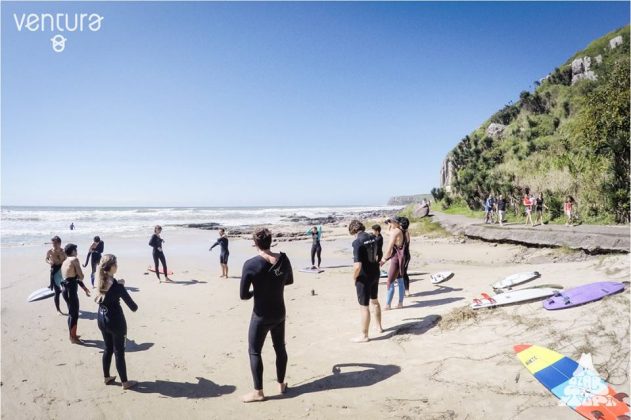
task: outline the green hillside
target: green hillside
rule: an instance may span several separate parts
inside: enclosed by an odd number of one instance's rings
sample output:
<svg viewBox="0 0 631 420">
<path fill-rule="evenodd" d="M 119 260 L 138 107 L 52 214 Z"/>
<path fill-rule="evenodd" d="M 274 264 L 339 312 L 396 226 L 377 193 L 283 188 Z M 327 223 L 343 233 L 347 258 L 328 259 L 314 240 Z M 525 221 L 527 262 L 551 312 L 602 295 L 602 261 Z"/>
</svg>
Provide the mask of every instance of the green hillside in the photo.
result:
<svg viewBox="0 0 631 420">
<path fill-rule="evenodd" d="M 479 209 L 488 193 L 503 194 L 518 201 L 526 186 L 535 192 L 543 192 L 554 217 L 560 216 L 562 203 L 566 195 L 571 195 L 577 200 L 580 216 L 585 221 L 605 223 L 629 221 L 629 59 L 629 25 L 594 41 L 538 83 L 533 92 L 522 91 L 517 102 L 503 107 L 474 131 L 463 138 L 447 157 L 453 166 L 450 184 L 451 193 L 446 201 L 461 200 L 472 210 Z M 586 62 L 575 64 L 575 70 L 582 70 L 585 74 L 573 77 L 584 78 L 573 83 L 572 61 L 589 57 Z M 622 35 L 622 44 L 611 49 L 609 40 Z M 486 131 L 491 126 L 499 130 L 494 133 Z"/>
</svg>

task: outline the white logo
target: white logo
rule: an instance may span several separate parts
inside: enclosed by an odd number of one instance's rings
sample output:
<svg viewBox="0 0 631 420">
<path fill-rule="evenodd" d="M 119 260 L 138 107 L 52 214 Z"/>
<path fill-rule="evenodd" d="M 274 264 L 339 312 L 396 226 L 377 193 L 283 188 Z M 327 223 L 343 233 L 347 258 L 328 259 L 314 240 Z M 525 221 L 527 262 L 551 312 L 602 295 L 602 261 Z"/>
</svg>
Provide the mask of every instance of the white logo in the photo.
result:
<svg viewBox="0 0 631 420">
<path fill-rule="evenodd" d="M 62 52 L 65 48 L 65 43 L 67 39 L 62 36 L 62 35 L 58 34 L 51 38 L 51 41 L 53 50 L 57 53 Z"/>
<path fill-rule="evenodd" d="M 60 34 L 60 32 L 82 32 L 86 31 L 95 32 L 100 31 L 104 17 L 96 13 L 76 13 L 72 14 L 64 13 L 55 13 L 57 14 L 43 13 L 39 14 L 33 13 L 23 13 L 20 15 L 14 13 L 13 16 L 17 31 L 44 32 L 58 33 L 50 39 L 53 51 L 57 53 L 64 51 L 67 38 Z"/>
</svg>

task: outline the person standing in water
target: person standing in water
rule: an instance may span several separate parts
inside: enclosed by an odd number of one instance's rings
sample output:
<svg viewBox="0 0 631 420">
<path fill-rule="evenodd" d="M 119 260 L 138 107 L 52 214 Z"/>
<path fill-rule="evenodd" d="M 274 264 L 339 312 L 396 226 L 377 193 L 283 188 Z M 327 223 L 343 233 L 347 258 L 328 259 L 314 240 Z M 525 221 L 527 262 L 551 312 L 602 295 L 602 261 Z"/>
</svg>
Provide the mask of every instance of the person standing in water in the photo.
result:
<svg viewBox="0 0 631 420">
<path fill-rule="evenodd" d="M 369 303 L 372 306 L 377 328 L 380 333 L 383 332 L 381 321 L 381 310 L 378 299 L 378 288 L 380 273 L 379 263 L 380 259 L 379 252 L 378 237 L 366 233 L 364 225 L 358 220 L 354 220 L 349 223 L 348 229 L 350 234 L 356 236 L 352 244 L 353 250 L 353 277 L 361 314 L 361 336 L 352 341 L 360 343 L 369 341 L 368 334 L 370 322 L 370 318 Z"/>
<path fill-rule="evenodd" d="M 73 222 L 72 222 L 69 228 L 70 228 L 71 231 L 75 229 L 75 226 Z"/>
<path fill-rule="evenodd" d="M 319 226 L 314 226 L 310 229 L 306 231 L 307 235 L 311 234 L 313 242 L 311 249 L 311 257 L 312 269 L 319 269 L 321 264 L 321 253 L 322 249 L 321 244 L 322 229 L 321 225 Z M 315 258 L 317 254 L 317 259 L 318 263 L 316 268 L 315 262 Z"/>
<path fill-rule="evenodd" d="M 253 236 L 254 244 L 258 251 L 258 255 L 246 261 L 243 266 L 240 287 L 240 299 L 247 300 L 254 297 L 254 304 L 249 327 L 248 339 L 250 364 L 254 385 L 254 391 L 244 396 L 242 400 L 246 403 L 264 401 L 265 397 L 263 390 L 263 364 L 261 354 L 264 342 L 268 332 L 270 332 L 276 356 L 276 366 L 277 380 L 281 394 L 286 392 L 287 385 L 284 381 L 287 364 L 287 354 L 285 346 L 285 320 L 286 312 L 283 295 L 285 286 L 293 284 L 293 271 L 289 260 L 284 253 L 274 253 L 270 251 L 272 235 L 268 229 L 260 228 L 255 231 Z"/>
<path fill-rule="evenodd" d="M 67 257 L 62 264 L 61 269 L 61 273 L 64 279 L 63 286 L 63 293 L 62 295 L 68 306 L 68 322 L 70 341 L 74 344 L 82 344 L 82 342 L 77 334 L 77 328 L 79 313 L 79 307 L 78 286 L 82 288 L 89 298 L 90 293 L 83 282 L 84 276 L 81 269 L 81 265 L 77 257 L 77 245 L 69 243 L 64 247 L 64 251 Z"/>
<path fill-rule="evenodd" d="M 90 274 L 92 288 L 96 287 L 95 286 L 95 274 L 99 263 L 101 259 L 101 256 L 104 251 L 104 243 L 99 236 L 95 236 L 89 250 L 84 266 L 86 267 L 89 259 L 91 263 L 91 276 Z"/>
<path fill-rule="evenodd" d="M 104 339 L 105 347 L 102 358 L 102 363 L 105 385 L 112 384 L 117 377 L 110 375 L 110 370 L 112 355 L 115 354 L 116 368 L 121 380 L 123 389 L 128 389 L 136 385 L 136 381 L 128 380 L 125 359 L 125 344 L 127 329 L 126 320 L 120 302 L 121 298 L 133 313 L 139 308 L 130 296 L 124 286 L 124 280 L 117 280 L 113 277 L 117 271 L 117 260 L 114 255 L 105 254 L 100 265 L 97 284 L 99 293 L 95 300 L 99 305 L 97 319 L 97 323 Z"/>
<path fill-rule="evenodd" d="M 59 315 L 65 315 L 60 308 L 60 296 L 62 291 L 61 287 L 63 280 L 61 273 L 62 264 L 66 258 L 66 255 L 61 247 L 61 240 L 58 236 L 54 236 L 51 240 L 52 244 L 52 248 L 46 252 L 45 262 L 50 265 L 50 276 L 49 289 L 54 291 L 54 304 Z"/>
<path fill-rule="evenodd" d="M 228 261 L 229 255 L 228 242 L 229 242 L 227 237 L 225 234 L 225 229 L 221 228 L 220 227 L 219 232 L 220 236 L 214 244 L 210 247 L 209 251 L 212 251 L 213 248 L 218 245 L 220 246 L 220 265 L 222 269 L 222 274 L 219 278 L 228 278 Z"/>
<path fill-rule="evenodd" d="M 390 266 L 388 272 L 387 283 L 387 297 L 385 310 L 390 310 L 392 301 L 394 294 L 395 280 L 399 291 L 399 302 L 396 308 L 402 308 L 405 292 L 403 276 L 405 264 L 405 249 L 407 236 L 400 226 L 401 217 L 389 221 L 390 240 L 386 251 L 384 255 L 385 259 L 381 261 L 380 265 L 386 264 L 384 263 L 390 260 Z"/>
<path fill-rule="evenodd" d="M 161 282 L 160 278 L 159 263 L 160 261 L 162 264 L 163 270 L 166 282 L 171 282 L 171 280 L 168 276 L 168 272 L 167 268 L 166 259 L 162 249 L 162 245 L 164 241 L 160 236 L 162 229 L 160 225 L 156 225 L 154 228 L 154 233 L 150 239 L 149 244 L 153 249 L 152 253 L 156 275 L 160 283 Z"/>
</svg>

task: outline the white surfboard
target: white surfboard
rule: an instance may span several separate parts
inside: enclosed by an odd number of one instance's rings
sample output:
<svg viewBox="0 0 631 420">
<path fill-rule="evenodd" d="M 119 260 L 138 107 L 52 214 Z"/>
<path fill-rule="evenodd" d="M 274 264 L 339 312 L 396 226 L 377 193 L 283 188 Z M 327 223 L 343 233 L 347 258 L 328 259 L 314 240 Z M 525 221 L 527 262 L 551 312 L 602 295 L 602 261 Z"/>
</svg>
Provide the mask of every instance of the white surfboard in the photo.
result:
<svg viewBox="0 0 631 420">
<path fill-rule="evenodd" d="M 51 297 L 55 294 L 54 291 L 53 291 L 48 288 L 41 288 L 31 293 L 27 299 L 27 302 L 32 302 L 42 300 Z"/>
<path fill-rule="evenodd" d="M 384 270 L 381 270 L 380 273 L 380 278 L 387 278 L 388 276 L 388 272 Z"/>
<path fill-rule="evenodd" d="M 448 280 L 452 277 L 453 277 L 454 273 L 449 271 L 445 271 L 443 272 L 439 272 L 434 274 L 430 276 L 432 285 L 433 284 L 438 284 Z"/>
<path fill-rule="evenodd" d="M 533 272 L 524 272 L 511 275 L 502 280 L 495 283 L 492 286 L 493 289 L 503 289 L 507 288 L 527 282 L 540 277 L 540 273 L 535 271 Z"/>
<path fill-rule="evenodd" d="M 479 298 L 475 299 L 471 305 L 471 309 L 475 309 L 499 306 L 528 301 L 542 299 L 553 295 L 561 289 L 549 288 L 529 288 L 505 292 L 491 296 L 484 294 Z"/>
</svg>

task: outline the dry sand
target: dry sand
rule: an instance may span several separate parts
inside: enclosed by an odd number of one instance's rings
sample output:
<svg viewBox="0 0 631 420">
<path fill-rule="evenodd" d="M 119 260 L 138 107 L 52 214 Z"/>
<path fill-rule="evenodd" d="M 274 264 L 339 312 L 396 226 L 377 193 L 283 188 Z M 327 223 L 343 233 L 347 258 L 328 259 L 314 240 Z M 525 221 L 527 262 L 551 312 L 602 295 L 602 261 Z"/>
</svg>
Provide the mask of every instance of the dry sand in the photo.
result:
<svg viewBox="0 0 631 420">
<path fill-rule="evenodd" d="M 128 325 L 127 363 L 129 378 L 141 382 L 135 390 L 122 391 L 121 387 L 102 385 L 101 354 L 102 338 L 96 324 L 96 304 L 80 291 L 81 313 L 78 330 L 87 345 L 81 346 L 69 344 L 65 317 L 56 316 L 52 299 L 26 304 L 26 298 L 33 290 L 48 285 L 48 269 L 43 259 L 47 246 L 4 249 L 2 255 L 2 374 L 2 419 L 98 419 L 105 418 L 206 419 L 389 418 L 412 419 L 525 419 L 538 418 L 575 419 L 581 417 L 563 406 L 521 366 L 511 347 L 519 343 L 531 343 L 549 347 L 578 360 L 582 352 L 591 352 L 596 369 L 620 392 L 629 393 L 629 291 L 589 305 L 555 312 L 544 311 L 540 302 L 476 312 L 462 310 L 481 292 L 490 292 L 490 284 L 514 272 L 538 270 L 543 276 L 531 284 L 557 283 L 569 287 L 592 281 L 627 281 L 630 274 L 629 255 L 589 256 L 546 249 L 533 250 L 511 245 L 498 245 L 455 238 L 413 238 L 411 298 L 406 298 L 404 308 L 383 313 L 384 334 L 370 333 L 374 340 L 363 345 L 349 342 L 359 331 L 359 314 L 351 273 L 351 238 L 341 230 L 326 235 L 323 244 L 323 266 L 336 266 L 319 275 L 300 273 L 296 269 L 308 265 L 309 241 L 284 242 L 273 248 L 288 253 L 295 270 L 295 284 L 286 288 L 288 369 L 287 380 L 291 388 L 288 396 L 277 396 L 273 349 L 269 337 L 264 348 L 266 403 L 242 404 L 239 397 L 252 389 L 247 350 L 247 330 L 253 302 L 238 300 L 239 271 L 244 261 L 255 254 L 249 240 L 231 240 L 231 279 L 219 279 L 218 253 L 206 251 L 217 233 L 193 230 L 164 232 L 166 257 L 176 284 L 159 284 L 153 275 L 144 274 L 152 259 L 146 238 L 105 237 L 107 251 L 119 256 L 119 273 L 140 308 L 135 314 L 125 308 Z M 456 276 L 439 287 L 430 284 L 429 273 L 444 270 L 454 271 Z M 380 286 L 380 301 L 385 304 L 385 285 Z"/>
</svg>

